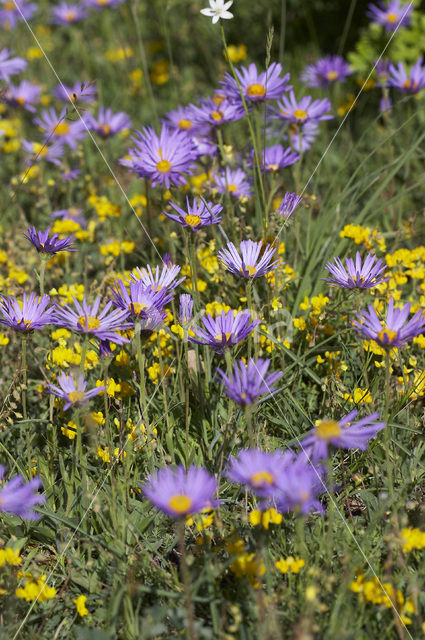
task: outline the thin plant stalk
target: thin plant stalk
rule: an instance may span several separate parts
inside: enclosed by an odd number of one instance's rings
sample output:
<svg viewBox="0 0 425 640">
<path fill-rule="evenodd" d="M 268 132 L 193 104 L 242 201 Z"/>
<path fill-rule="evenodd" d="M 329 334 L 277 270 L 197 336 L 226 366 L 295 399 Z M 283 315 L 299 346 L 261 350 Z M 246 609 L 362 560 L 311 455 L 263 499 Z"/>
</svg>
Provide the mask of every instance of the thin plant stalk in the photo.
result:
<svg viewBox="0 0 425 640">
<path fill-rule="evenodd" d="M 385 355 L 385 379 L 384 396 L 385 400 L 384 411 L 384 419 L 386 423 L 386 427 L 384 430 L 384 441 L 386 461 L 386 467 L 388 480 L 392 501 L 394 501 L 393 472 L 390 453 L 391 431 L 389 421 L 390 423 L 390 395 L 391 373 L 391 362 L 390 349 L 387 349 Z"/>
<path fill-rule="evenodd" d="M 27 450 L 28 472 L 29 477 L 32 477 L 31 435 L 28 422 L 27 409 L 27 343 L 28 337 L 23 334 L 21 341 L 21 356 L 22 378 L 22 409 L 25 426 L 26 442 Z"/>
<path fill-rule="evenodd" d="M 185 520 L 179 520 L 176 524 L 176 530 L 179 549 L 181 558 L 180 562 L 186 601 L 186 605 L 188 628 L 189 636 L 190 640 L 196 640 L 194 621 L 194 614 L 191 593 L 191 584 L 190 575 L 187 563 L 185 540 Z"/>
</svg>

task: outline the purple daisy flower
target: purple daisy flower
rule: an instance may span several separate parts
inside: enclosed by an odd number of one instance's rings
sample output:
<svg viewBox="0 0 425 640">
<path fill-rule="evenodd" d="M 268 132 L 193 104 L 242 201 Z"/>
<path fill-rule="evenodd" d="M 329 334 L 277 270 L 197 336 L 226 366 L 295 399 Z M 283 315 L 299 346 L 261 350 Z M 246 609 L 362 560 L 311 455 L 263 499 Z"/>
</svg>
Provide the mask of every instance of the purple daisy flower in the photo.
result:
<svg viewBox="0 0 425 640">
<path fill-rule="evenodd" d="M 279 450 L 272 452 L 265 452 L 258 449 L 248 449 L 240 451 L 237 458 L 231 457 L 225 474 L 232 482 L 241 484 L 246 486 L 259 497 L 271 497 L 276 490 L 279 478 L 285 474 L 285 470 L 288 458 L 292 453 L 286 452 L 285 454 Z"/>
<path fill-rule="evenodd" d="M 154 272 L 150 265 L 142 268 L 138 267 L 130 274 L 130 278 L 135 282 L 142 281 L 145 286 L 152 289 L 154 291 L 159 291 L 163 289 L 170 291 L 174 289 L 185 280 L 185 276 L 177 280 L 181 267 L 172 263 L 165 263 L 165 260 L 161 270 L 159 266 L 157 266 Z"/>
<path fill-rule="evenodd" d="M 231 375 L 218 368 L 217 371 L 221 378 L 226 395 L 239 405 L 249 405 L 255 403 L 259 396 L 266 393 L 270 394 L 277 389 L 272 385 L 284 374 L 281 372 L 276 372 L 266 375 L 271 362 L 269 359 L 259 359 L 256 361 L 251 358 L 247 364 L 242 359 L 238 362 L 234 363 Z"/>
<path fill-rule="evenodd" d="M 177 213 L 177 214 L 165 211 L 162 212 L 163 214 L 182 225 L 183 227 L 188 228 L 195 232 L 199 230 L 202 227 L 220 223 L 222 219 L 220 215 L 223 209 L 222 204 L 215 204 L 201 200 L 198 202 L 195 197 L 193 201 L 193 205 L 190 205 L 189 198 L 186 198 L 187 206 L 186 210 L 171 202 L 169 203 Z"/>
<path fill-rule="evenodd" d="M 193 307 L 194 303 L 192 298 L 190 294 L 181 294 L 179 297 L 179 320 L 181 324 L 187 324 L 191 321 L 193 312 Z"/>
<path fill-rule="evenodd" d="M 81 175 L 82 171 L 76 167 L 67 170 L 62 173 L 62 178 L 67 181 L 70 181 L 75 179 L 80 175 Z M 81 209 L 78 210 L 81 212 Z"/>
<path fill-rule="evenodd" d="M 36 230 L 36 228 L 30 226 L 28 229 L 28 235 L 24 233 L 23 234 L 33 245 L 39 253 L 52 255 L 62 251 L 77 251 L 77 249 L 71 246 L 75 239 L 74 235 L 60 240 L 57 233 L 50 237 L 48 236 L 50 228 L 49 226 L 45 231 Z"/>
<path fill-rule="evenodd" d="M 332 119 L 333 115 L 328 113 L 332 107 L 330 102 L 327 98 L 314 100 L 311 96 L 305 96 L 298 101 L 296 100 L 294 92 L 291 90 L 289 96 L 283 96 L 281 100 L 277 103 L 277 108 L 272 111 L 274 117 L 286 121 L 293 122 L 299 125 L 303 125 L 309 122 L 317 122 L 324 120 Z"/>
<path fill-rule="evenodd" d="M 266 71 L 259 73 L 254 62 L 247 68 L 243 67 L 234 70 L 237 76 L 246 102 L 251 103 L 281 98 L 283 92 L 291 88 L 288 84 L 291 75 L 288 73 L 281 77 L 282 67 L 280 63 L 272 63 Z M 243 104 L 237 82 L 229 73 L 225 73 L 224 79 L 221 83 L 223 92 L 229 101 Z"/>
<path fill-rule="evenodd" d="M 288 220 L 302 201 L 302 196 L 299 196 L 295 193 L 287 192 L 284 196 L 276 211 L 280 216 Z"/>
<path fill-rule="evenodd" d="M 407 303 L 400 309 L 394 309 L 394 299 L 391 298 L 388 305 L 385 323 L 381 323 L 373 306 L 369 304 L 368 311 L 364 310 L 359 313 L 356 320 L 352 320 L 352 324 L 357 332 L 369 339 L 373 340 L 386 349 L 404 346 L 415 337 L 421 334 L 425 328 L 425 318 L 421 310 L 417 311 L 406 324 L 410 310 L 411 304 Z"/>
<path fill-rule="evenodd" d="M 74 297 L 73 299 L 75 310 L 68 305 L 56 308 L 57 322 L 58 326 L 64 327 L 81 334 L 88 334 L 95 337 L 101 341 L 107 341 L 121 345 L 130 341 L 126 338 L 115 332 L 122 330 L 132 327 L 131 323 L 127 322 L 129 311 L 114 309 L 111 313 L 112 301 L 108 302 L 100 313 L 99 310 L 101 298 L 98 296 L 91 306 L 84 297 L 81 305 Z"/>
<path fill-rule="evenodd" d="M 200 129 L 199 125 L 195 123 L 193 109 L 193 105 L 189 105 L 187 106 L 179 106 L 174 110 L 170 111 L 165 114 L 165 119 L 164 124 L 169 127 L 175 130 L 179 130 L 187 133 L 197 131 Z"/>
<path fill-rule="evenodd" d="M 66 25 L 78 22 L 87 17 L 88 13 L 86 7 L 82 3 L 72 4 L 63 1 L 52 9 L 52 24 Z"/>
<path fill-rule="evenodd" d="M 35 118 L 34 123 L 38 125 L 42 131 L 46 132 L 46 138 L 59 141 L 63 144 L 67 145 L 72 149 L 76 148 L 78 142 L 85 138 L 87 130 L 84 122 L 80 119 L 76 121 L 70 121 L 66 120 L 66 108 L 62 110 L 61 114 L 57 115 L 56 111 L 52 107 L 48 110 L 43 110 L 40 118 Z"/>
<path fill-rule="evenodd" d="M 60 166 L 64 152 L 64 146 L 62 142 L 58 140 L 49 145 L 48 143 L 43 144 L 36 142 L 32 142 L 22 139 L 22 146 L 25 152 L 32 155 L 25 160 L 27 165 L 32 165 L 43 160 L 51 163 Z"/>
<path fill-rule="evenodd" d="M 37 4 L 29 2 L 26 0 L 1 0 L 0 5 L 0 26 L 8 30 L 14 30 L 19 22 L 23 20 L 30 20 L 34 15 L 37 9 Z"/>
<path fill-rule="evenodd" d="M 352 72 L 349 65 L 341 56 L 335 55 L 334 56 L 328 55 L 310 66 L 309 64 L 301 75 L 301 81 L 306 83 L 310 87 L 320 87 L 327 88 L 331 83 L 339 81 L 344 81 Z"/>
<path fill-rule="evenodd" d="M 199 107 L 192 105 L 193 118 L 195 123 L 201 127 L 204 126 L 210 126 L 214 127 L 229 122 L 237 121 L 245 116 L 245 111 L 242 104 L 223 101 L 218 105 L 212 98 L 208 98 L 202 101 Z"/>
<path fill-rule="evenodd" d="M 250 310 L 240 311 L 235 315 L 230 309 L 226 314 L 224 310 L 219 316 L 215 317 L 208 314 L 201 317 L 204 328 L 197 326 L 191 327 L 195 337 L 189 336 L 189 341 L 193 343 L 203 344 L 208 346 L 214 351 L 219 354 L 223 353 L 228 349 L 243 341 L 260 322 L 259 318 L 251 322 Z"/>
<path fill-rule="evenodd" d="M 11 57 L 14 51 L 4 48 L 0 50 L 0 80 L 9 81 L 10 76 L 15 75 L 19 73 L 27 67 L 27 61 L 22 58 L 16 57 L 15 58 Z"/>
<path fill-rule="evenodd" d="M 272 500 L 275 507 L 280 513 L 285 513 L 291 511 L 301 511 L 302 515 L 315 511 L 323 513 L 324 509 L 318 498 L 326 489 L 324 485 L 325 470 L 321 466 L 316 467 L 312 464 L 303 451 L 297 455 L 292 453 L 286 457 L 285 471 L 277 477 L 277 490 L 273 494 Z"/>
<path fill-rule="evenodd" d="M 386 427 L 385 422 L 375 422 L 379 417 L 379 413 L 374 413 L 356 422 L 352 422 L 359 412 L 354 410 L 338 421 L 328 419 L 320 420 L 315 428 L 300 443 L 304 451 L 311 459 L 314 463 L 327 458 L 329 446 L 331 445 L 338 448 L 366 450 L 370 439 L 375 438 L 379 432 Z"/>
<path fill-rule="evenodd" d="M 413 65 L 409 75 L 407 72 L 402 62 L 399 62 L 397 66 L 390 64 L 389 69 L 390 76 L 388 80 L 388 85 L 397 89 L 402 93 L 411 94 L 415 94 L 422 90 L 425 86 L 425 67 L 422 63 L 424 58 L 420 57 L 417 62 Z"/>
<path fill-rule="evenodd" d="M 173 296 L 173 292 L 168 292 L 166 288 L 158 291 L 154 291 L 151 285 L 146 286 L 142 280 L 129 281 L 129 292 L 124 282 L 120 280 L 116 283 L 117 289 L 112 288 L 113 302 L 114 305 L 130 313 L 130 316 L 133 321 L 145 319 L 151 319 L 151 322 L 160 322 L 167 316 L 162 311 L 163 306 L 171 300 Z"/>
<path fill-rule="evenodd" d="M 106 7 L 115 8 L 126 0 L 85 0 L 85 6 L 88 8 L 92 8 L 100 10 Z"/>
<path fill-rule="evenodd" d="M 46 325 L 55 324 L 55 315 L 53 307 L 48 307 L 50 300 L 49 296 L 45 295 L 41 298 L 32 292 L 28 297 L 24 291 L 21 303 L 15 296 L 4 297 L 0 297 L 0 324 L 8 326 L 19 332 L 27 333 L 34 330 L 40 330 Z"/>
<path fill-rule="evenodd" d="M 325 281 L 331 286 L 352 289 L 364 289 L 371 288 L 390 279 L 382 277 L 382 273 L 386 270 L 386 266 L 381 258 L 377 261 L 376 255 L 368 254 L 363 263 L 359 252 L 356 252 L 355 263 L 352 258 L 346 258 L 346 268 L 339 257 L 334 257 L 334 263 L 328 262 L 325 267 L 331 276 Z"/>
<path fill-rule="evenodd" d="M 71 406 L 79 406 L 88 404 L 88 400 L 97 395 L 105 389 L 105 386 L 96 387 L 86 392 L 87 384 L 82 373 L 76 382 L 72 376 L 67 376 L 63 371 L 57 378 L 58 385 L 47 385 L 47 392 L 65 400 L 65 404 L 62 410 L 66 411 Z"/>
<path fill-rule="evenodd" d="M 385 27 L 386 31 L 393 31 L 400 27 L 408 26 L 410 22 L 410 14 L 413 10 L 412 2 L 403 4 L 398 0 L 390 0 L 388 6 L 383 0 L 377 5 L 369 4 L 367 15 L 374 23 Z"/>
<path fill-rule="evenodd" d="M 146 177 L 152 182 L 152 186 L 159 185 L 169 189 L 170 185 L 179 186 L 186 183 L 182 173 L 193 173 L 193 163 L 197 156 L 196 150 L 192 141 L 186 132 L 171 129 L 163 124 L 159 137 L 152 127 L 145 127 L 142 132 L 136 131 L 138 138 L 132 137 L 137 147 L 129 150 L 130 159 L 119 160 L 121 164 L 128 167 L 137 173 L 139 177 Z"/>
<path fill-rule="evenodd" d="M 236 198 L 249 199 L 252 197 L 251 183 L 247 178 L 246 172 L 239 168 L 233 170 L 228 167 L 227 166 L 225 172 L 221 172 L 212 176 L 213 180 L 213 188 L 222 194 L 228 193 Z"/>
<path fill-rule="evenodd" d="M 192 139 L 192 142 L 194 146 L 196 154 L 198 158 L 205 156 L 213 157 L 217 155 L 218 151 L 218 145 L 209 137 L 196 134 Z"/>
<path fill-rule="evenodd" d="M 5 102 L 10 106 L 15 107 L 21 107 L 32 113 L 36 111 L 34 104 L 38 102 L 41 91 L 41 87 L 33 83 L 23 80 L 18 86 L 8 85 L 4 98 Z"/>
<path fill-rule="evenodd" d="M 0 512 L 5 512 L 14 514 L 24 519 L 31 520 L 35 520 L 39 519 L 39 515 L 33 511 L 33 507 L 44 502 L 45 497 L 36 491 L 42 486 L 41 478 L 34 478 L 28 482 L 25 482 L 21 475 L 17 475 L 4 484 L 0 491 Z M 3 465 L 0 465 L 0 481 L 3 479 L 6 469 Z"/>
<path fill-rule="evenodd" d="M 149 476 L 146 484 L 142 486 L 142 490 L 148 499 L 159 509 L 173 518 L 184 518 L 199 512 L 206 508 L 215 507 L 218 503 L 213 497 L 217 489 L 217 484 L 215 478 L 203 468 L 198 468 L 191 465 L 187 471 L 181 465 L 176 468 L 168 467 L 161 469 L 153 475 Z"/>
<path fill-rule="evenodd" d="M 66 209 L 53 211 L 50 215 L 51 218 L 59 218 L 63 220 L 71 220 L 75 222 L 84 228 L 87 228 L 87 222 L 81 214 L 82 212 L 82 208 L 72 207 Z"/>
<path fill-rule="evenodd" d="M 255 242 L 251 240 L 247 240 L 240 243 L 240 254 L 232 242 L 227 242 L 227 249 L 220 250 L 217 255 L 222 265 L 228 270 L 237 275 L 249 278 L 262 277 L 277 267 L 282 263 L 281 259 L 273 260 L 276 253 L 276 248 L 270 245 L 266 245 L 263 249 L 263 241 Z"/>
<path fill-rule="evenodd" d="M 125 112 L 118 112 L 113 114 L 111 109 L 107 108 L 106 109 L 101 106 L 99 109 L 98 117 L 96 119 L 92 114 L 88 114 L 85 118 L 87 126 L 100 136 L 105 137 L 109 137 L 114 135 L 125 129 L 131 128 L 132 123 L 130 118 Z"/>
<path fill-rule="evenodd" d="M 76 82 L 71 86 L 67 86 L 61 83 L 52 92 L 53 95 L 59 99 L 67 103 L 70 101 L 74 103 L 92 103 L 95 101 L 97 94 L 96 88 L 92 82 Z"/>
<path fill-rule="evenodd" d="M 319 132 L 319 125 L 314 122 L 308 122 L 302 126 L 292 123 L 289 128 L 288 136 L 291 146 L 299 153 L 304 152 L 310 149 Z"/>
<path fill-rule="evenodd" d="M 280 143 L 279 144 L 264 148 L 260 156 L 260 163 L 263 170 L 268 173 L 274 172 L 278 171 L 299 161 L 300 155 L 292 150 L 291 148 L 284 149 Z M 254 152 L 252 150 L 250 160 L 250 167 L 253 163 Z"/>
</svg>

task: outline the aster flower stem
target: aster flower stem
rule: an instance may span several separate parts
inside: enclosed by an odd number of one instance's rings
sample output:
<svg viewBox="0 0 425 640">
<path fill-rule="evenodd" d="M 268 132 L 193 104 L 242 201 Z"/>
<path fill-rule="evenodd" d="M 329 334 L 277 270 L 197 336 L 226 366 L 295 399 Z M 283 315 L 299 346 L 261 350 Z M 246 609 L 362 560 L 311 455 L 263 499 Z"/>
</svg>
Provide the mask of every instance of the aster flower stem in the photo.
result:
<svg viewBox="0 0 425 640">
<path fill-rule="evenodd" d="M 167 396 L 165 369 L 163 363 L 160 337 L 159 330 L 157 333 L 157 339 L 158 357 L 160 369 L 160 376 L 161 384 L 163 392 L 163 401 L 165 417 L 167 424 L 167 430 L 170 431 L 169 414 Z"/>
<path fill-rule="evenodd" d="M 191 592 L 191 588 L 190 575 L 187 563 L 185 541 L 185 523 L 184 519 L 181 519 L 176 522 L 176 529 L 177 537 L 181 559 L 180 563 L 186 600 L 186 604 L 188 627 L 189 636 L 190 640 L 196 640 L 194 621 L 194 616 Z"/>
<path fill-rule="evenodd" d="M 24 334 L 21 339 L 21 356 L 22 378 L 22 408 L 25 425 L 26 442 L 28 461 L 28 474 L 31 479 L 32 473 L 31 469 L 32 467 L 31 442 L 31 432 L 27 420 L 27 343 L 28 337 Z"/>
<path fill-rule="evenodd" d="M 252 422 L 252 418 L 253 408 L 252 404 L 249 404 L 245 405 L 245 417 L 248 434 L 249 445 L 251 449 L 255 447 L 255 443 Z"/>
<path fill-rule="evenodd" d="M 224 29 L 222 23 L 220 25 L 222 38 L 227 60 L 231 69 L 232 74 L 238 88 L 247 118 L 250 135 L 254 150 L 255 161 L 261 193 L 263 210 L 265 210 L 267 205 L 261 169 L 260 156 L 256 136 L 242 88 L 240 82 L 229 54 Z"/>
<path fill-rule="evenodd" d="M 48 256 L 46 255 L 42 255 L 41 258 L 40 271 L 39 278 L 40 294 L 41 298 L 44 294 L 44 287 L 45 271 L 48 258 Z"/>
<path fill-rule="evenodd" d="M 252 316 L 253 308 L 252 290 L 253 288 L 253 279 L 248 279 L 246 283 L 246 291 L 247 303 L 247 307 Z M 252 340 L 254 339 L 251 334 L 248 338 L 248 361 L 251 357 L 252 351 Z"/>
<path fill-rule="evenodd" d="M 387 426 L 384 430 L 384 440 L 386 459 L 386 466 L 391 498 L 394 502 L 393 471 L 391 461 L 390 450 L 391 434 L 389 418 L 390 418 L 390 409 L 389 411 L 390 402 L 391 366 L 390 349 L 387 348 L 385 356 L 385 386 L 384 395 L 385 399 L 384 418 Z"/>
<path fill-rule="evenodd" d="M 143 419 L 148 423 L 147 403 L 146 398 L 146 391 L 144 370 L 145 364 L 145 354 L 142 349 L 141 338 L 141 325 L 140 321 L 136 321 L 135 326 L 134 333 L 136 341 L 136 348 L 138 363 L 139 370 L 141 402 L 142 406 L 143 415 Z"/>
<path fill-rule="evenodd" d="M 83 342 L 81 354 L 80 369 L 81 374 L 85 375 L 84 374 L 85 361 L 88 348 L 89 341 L 89 337 L 88 334 L 85 334 Z"/>
<path fill-rule="evenodd" d="M 193 295 L 196 310 L 198 310 L 200 306 L 200 299 L 197 280 L 196 252 L 195 249 L 195 240 L 193 232 L 189 232 L 189 255 L 191 271 L 191 279 Z"/>
</svg>

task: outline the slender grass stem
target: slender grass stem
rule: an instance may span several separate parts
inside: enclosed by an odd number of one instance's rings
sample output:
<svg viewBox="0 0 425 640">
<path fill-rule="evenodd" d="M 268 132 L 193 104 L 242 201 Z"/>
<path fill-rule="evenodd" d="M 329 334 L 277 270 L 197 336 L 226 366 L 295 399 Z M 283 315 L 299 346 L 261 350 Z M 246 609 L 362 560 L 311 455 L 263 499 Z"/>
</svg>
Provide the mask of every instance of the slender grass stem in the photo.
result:
<svg viewBox="0 0 425 640">
<path fill-rule="evenodd" d="M 188 628 L 189 636 L 190 640 L 196 640 L 194 621 L 194 614 L 191 593 L 191 583 L 189 569 L 187 563 L 185 540 L 185 523 L 183 519 L 176 522 L 176 529 L 177 537 L 181 559 L 180 562 L 186 601 L 186 605 Z"/>
<path fill-rule="evenodd" d="M 391 374 L 391 350 L 387 348 L 385 356 L 385 377 L 384 396 L 385 400 L 384 409 L 384 419 L 386 423 L 386 427 L 384 430 L 384 441 L 386 460 L 386 468 L 391 498 L 393 502 L 394 500 L 393 471 L 391 460 L 390 446 L 391 442 L 390 413 L 390 396 Z"/>
<path fill-rule="evenodd" d="M 25 425 L 25 429 L 27 452 L 28 476 L 32 478 L 32 457 L 31 434 L 28 422 L 27 405 L 27 346 L 28 336 L 23 335 L 21 339 L 21 356 L 22 378 L 22 409 Z"/>
</svg>

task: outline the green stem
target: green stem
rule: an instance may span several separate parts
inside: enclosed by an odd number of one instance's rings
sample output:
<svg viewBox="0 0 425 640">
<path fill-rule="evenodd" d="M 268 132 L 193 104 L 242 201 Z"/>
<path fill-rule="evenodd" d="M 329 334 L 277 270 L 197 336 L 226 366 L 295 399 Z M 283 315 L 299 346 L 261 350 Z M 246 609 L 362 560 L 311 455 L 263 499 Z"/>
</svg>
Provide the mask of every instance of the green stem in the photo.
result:
<svg viewBox="0 0 425 640">
<path fill-rule="evenodd" d="M 246 287 L 247 307 L 251 314 L 251 319 L 254 315 L 255 318 L 255 311 L 253 308 L 252 292 L 253 286 L 253 279 L 249 278 L 246 283 Z M 248 338 L 248 361 L 251 357 L 252 353 L 252 342 L 255 334 L 251 333 Z"/>
<path fill-rule="evenodd" d="M 80 372 L 83 376 L 85 372 L 85 368 L 84 366 L 89 343 L 89 338 L 88 334 L 85 334 L 84 337 L 81 354 L 80 368 Z"/>
<path fill-rule="evenodd" d="M 21 341 L 21 356 L 22 378 L 22 406 L 23 416 L 25 423 L 24 429 L 25 428 L 27 452 L 28 473 L 29 477 L 32 477 L 32 467 L 31 444 L 31 435 L 27 418 L 28 418 L 27 413 L 27 343 L 28 337 L 23 334 Z"/>
<path fill-rule="evenodd" d="M 138 319 L 135 324 L 134 334 L 136 341 L 136 347 L 138 364 L 139 372 L 139 380 L 141 399 L 142 408 L 143 414 L 143 419 L 146 423 L 148 422 L 147 403 L 146 397 L 145 374 L 144 370 L 145 366 L 145 353 L 142 349 L 141 338 L 141 323 Z M 147 433 L 149 437 L 149 435 L 147 429 Z"/>
<path fill-rule="evenodd" d="M 194 233 L 191 231 L 189 231 L 189 254 L 190 264 L 191 278 L 192 288 L 195 310 L 198 311 L 200 307 L 200 297 L 198 288 L 197 275 L 196 253 L 195 248 L 195 242 Z"/>
<path fill-rule="evenodd" d="M 386 466 L 391 498 L 394 502 L 393 471 L 390 452 L 391 435 L 390 422 L 390 395 L 391 373 L 391 364 L 390 349 L 387 349 L 385 356 L 385 384 L 384 395 L 385 399 L 384 412 L 384 419 L 386 423 L 386 427 L 384 430 L 384 441 L 386 460 Z"/>
<path fill-rule="evenodd" d="M 196 640 L 193 606 L 191 594 L 191 584 L 189 571 L 186 558 L 185 535 L 185 523 L 184 519 L 176 521 L 176 530 L 179 549 L 181 556 L 180 563 L 186 600 L 186 606 L 188 626 L 189 636 L 190 640 Z"/>
<path fill-rule="evenodd" d="M 249 444 L 250 448 L 255 448 L 254 431 L 253 433 L 252 418 L 253 408 L 251 404 L 247 404 L 249 405 L 245 405 L 245 417 L 248 434 Z"/>
<path fill-rule="evenodd" d="M 41 257 L 40 272 L 39 276 L 40 296 L 43 297 L 44 293 L 44 287 L 45 271 L 48 258 L 45 254 L 42 254 Z"/>
</svg>

